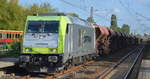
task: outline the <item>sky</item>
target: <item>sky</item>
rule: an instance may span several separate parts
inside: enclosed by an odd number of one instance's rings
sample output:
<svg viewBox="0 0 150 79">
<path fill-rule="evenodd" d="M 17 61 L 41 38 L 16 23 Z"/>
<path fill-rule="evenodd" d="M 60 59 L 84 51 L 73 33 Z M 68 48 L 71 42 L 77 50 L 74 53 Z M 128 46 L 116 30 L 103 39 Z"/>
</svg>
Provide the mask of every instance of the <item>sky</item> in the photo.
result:
<svg viewBox="0 0 150 79">
<path fill-rule="evenodd" d="M 78 14 L 81 18 L 86 19 L 90 16 L 90 8 L 93 7 L 94 9 L 93 17 L 97 24 L 102 25 L 108 27 L 110 26 L 111 15 L 114 14 L 117 16 L 118 24 L 119 28 L 120 27 L 124 24 L 128 24 L 130 26 L 131 30 L 131 32 L 136 34 L 139 33 L 141 34 L 146 33 L 150 33 L 149 31 L 150 29 L 150 0 L 20 0 L 19 3 L 19 4 L 24 6 L 27 7 L 33 4 L 34 3 L 39 4 L 44 3 L 48 3 L 52 5 L 52 7 L 57 8 L 58 10 L 58 11 L 66 13 L 74 13 Z"/>
</svg>

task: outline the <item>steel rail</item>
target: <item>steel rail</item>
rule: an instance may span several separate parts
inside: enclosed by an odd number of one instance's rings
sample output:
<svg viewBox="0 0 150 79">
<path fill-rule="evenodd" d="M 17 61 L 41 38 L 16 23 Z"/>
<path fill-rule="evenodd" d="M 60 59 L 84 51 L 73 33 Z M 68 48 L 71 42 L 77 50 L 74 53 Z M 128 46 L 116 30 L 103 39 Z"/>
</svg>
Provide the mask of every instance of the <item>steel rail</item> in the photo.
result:
<svg viewBox="0 0 150 79">
<path fill-rule="evenodd" d="M 128 78 L 134 67 L 138 59 L 143 53 L 142 50 L 143 52 L 144 47 L 144 45 L 141 50 L 139 52 L 133 63 L 127 72 L 124 78 L 124 79 L 128 79 Z"/>
<path fill-rule="evenodd" d="M 98 79 L 104 79 L 110 72 L 111 74 L 111 70 L 112 72 L 117 66 L 118 68 L 118 64 L 119 65 L 126 59 L 131 55 L 134 53 L 132 52 L 134 52 L 141 47 L 139 45 L 138 47 L 131 51 L 117 62 L 118 63 L 113 64 L 111 68 L 108 68 L 101 73 L 100 74 L 100 75 L 95 78 Z"/>
</svg>

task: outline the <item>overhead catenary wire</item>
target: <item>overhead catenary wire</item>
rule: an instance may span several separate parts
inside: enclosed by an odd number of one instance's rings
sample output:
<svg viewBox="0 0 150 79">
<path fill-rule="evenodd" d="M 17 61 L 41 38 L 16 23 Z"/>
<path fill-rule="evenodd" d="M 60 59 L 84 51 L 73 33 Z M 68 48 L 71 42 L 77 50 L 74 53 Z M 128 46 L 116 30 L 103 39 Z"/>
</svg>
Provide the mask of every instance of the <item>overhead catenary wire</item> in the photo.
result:
<svg viewBox="0 0 150 79">
<path fill-rule="evenodd" d="M 69 2 L 64 0 L 60 0 L 61 2 L 70 6 L 75 9 L 76 9 L 80 12 L 86 14 L 86 15 L 90 13 L 89 12 L 79 6 Z M 64 11 L 63 10 L 63 12 L 64 12 Z"/>
<path fill-rule="evenodd" d="M 84 9 L 76 5 L 64 0 L 60 0 L 63 2 L 66 4 L 67 4 L 75 8 L 79 9 L 84 12 L 84 13 L 89 14 L 89 11 L 86 11 L 86 9 Z M 107 19 L 103 17 L 96 14 L 94 14 L 94 15 L 103 19 L 100 20 L 107 20 Z"/>
<path fill-rule="evenodd" d="M 143 14 L 136 12 L 135 13 L 135 14 L 142 17 L 148 21 L 150 21 L 150 18 L 143 15 Z"/>
<path fill-rule="evenodd" d="M 75 8 L 77 8 L 85 12 L 89 12 L 84 9 L 78 6 L 71 3 L 64 0 L 59 0 Z"/>
<path fill-rule="evenodd" d="M 150 21 L 150 18 L 146 16 L 145 16 L 141 13 L 138 12 L 133 9 L 132 8 L 132 12 L 137 16 L 136 19 L 140 26 L 144 27 L 143 30 L 144 28 L 144 32 L 149 31 L 149 27 L 150 29 L 149 24 L 148 26 L 145 22 L 144 24 L 140 22 L 143 21 Z M 137 19 L 137 17 L 142 17 L 144 19 Z"/>
<path fill-rule="evenodd" d="M 122 7 L 125 8 L 128 13 L 132 15 L 133 19 L 137 22 L 135 23 L 141 27 L 142 25 L 140 20 L 139 22 L 139 19 L 134 15 L 138 15 L 133 11 L 135 10 L 130 11 L 131 7 L 129 10 L 129 4 L 127 8 L 124 3 L 120 0 L 118 0 Z M 138 29 L 137 27 L 135 30 Z"/>
<path fill-rule="evenodd" d="M 69 1 L 70 0 L 66 1 L 68 0 L 59 0 L 62 2 L 70 6 L 72 6 L 72 7 L 77 9 L 87 14 L 88 16 L 89 14 L 89 12 L 87 8 L 92 6 L 90 5 L 93 4 L 91 5 L 97 4 L 97 2 L 88 0 L 79 0 L 77 1 L 81 3 L 78 3 L 78 5 Z M 128 9 L 130 8 L 129 5 L 130 5 L 128 0 L 128 2 L 126 2 L 127 6 L 122 2 L 124 1 L 119 0 L 119 2 L 121 5 L 122 6 L 127 10 L 127 12 L 131 14 L 133 18 L 137 23 L 135 24 L 138 24 L 140 20 L 141 20 L 145 19 L 145 21 L 149 21 L 150 19 L 149 18 L 144 16 L 141 14 L 133 12 L 130 10 Z M 100 17 L 95 19 L 100 19 L 102 21 L 106 21 L 107 20 L 108 22 L 109 19 L 99 14 L 95 13 L 94 16 L 96 17 Z M 143 19 L 138 20 L 140 19 L 137 19 L 137 18 L 135 15 L 142 17 Z M 38 3 L 42 3 L 42 1 L 41 0 L 37 0 L 40 2 Z M 48 2 L 49 2 L 49 0 L 45 0 Z M 33 0 L 28 0 L 31 1 Z"/>
</svg>

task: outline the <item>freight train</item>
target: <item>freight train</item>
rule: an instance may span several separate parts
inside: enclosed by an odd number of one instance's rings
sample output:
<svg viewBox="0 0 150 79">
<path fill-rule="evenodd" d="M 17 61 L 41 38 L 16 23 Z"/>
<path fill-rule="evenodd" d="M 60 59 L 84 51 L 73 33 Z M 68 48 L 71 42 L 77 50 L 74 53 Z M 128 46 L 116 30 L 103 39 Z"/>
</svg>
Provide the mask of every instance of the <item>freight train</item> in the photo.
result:
<svg viewBox="0 0 150 79">
<path fill-rule="evenodd" d="M 134 45 L 138 44 L 138 41 L 134 41 L 139 39 L 136 37 L 110 29 L 109 28 L 90 23 L 84 20 L 77 17 L 70 16 L 66 14 L 62 13 L 45 13 L 43 14 L 39 14 L 27 17 L 27 21 L 25 27 L 23 39 L 22 52 L 19 58 L 19 67 L 25 68 L 26 69 L 30 72 L 51 72 L 60 71 L 68 68 L 71 66 L 77 65 L 90 60 L 100 55 L 109 55 L 110 53 L 119 49 L 130 45 Z"/>
</svg>

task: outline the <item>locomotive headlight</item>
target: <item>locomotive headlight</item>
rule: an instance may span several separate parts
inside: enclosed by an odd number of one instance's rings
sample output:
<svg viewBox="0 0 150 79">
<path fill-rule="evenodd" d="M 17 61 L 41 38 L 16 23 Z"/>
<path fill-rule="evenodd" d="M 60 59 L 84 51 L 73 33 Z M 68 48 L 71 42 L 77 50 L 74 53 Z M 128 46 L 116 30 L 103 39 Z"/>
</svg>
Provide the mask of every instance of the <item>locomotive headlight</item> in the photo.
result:
<svg viewBox="0 0 150 79">
<path fill-rule="evenodd" d="M 58 51 L 56 50 L 58 49 L 49 49 L 49 51 L 54 52 Z"/>
<path fill-rule="evenodd" d="M 25 51 L 29 51 L 29 49 L 25 49 Z"/>
<path fill-rule="evenodd" d="M 32 51 L 32 48 L 25 48 L 25 51 Z"/>
<path fill-rule="evenodd" d="M 58 57 L 56 56 L 49 56 L 48 58 L 48 62 L 55 62 L 55 64 L 58 60 Z"/>
<path fill-rule="evenodd" d="M 19 61 L 24 62 L 29 62 L 30 60 L 30 56 L 27 56 L 23 55 L 19 57 Z"/>
<path fill-rule="evenodd" d="M 57 50 L 58 49 L 53 49 L 53 52 L 56 52 Z"/>
<path fill-rule="evenodd" d="M 45 38 L 43 36 L 39 36 L 39 39 Z"/>
</svg>

